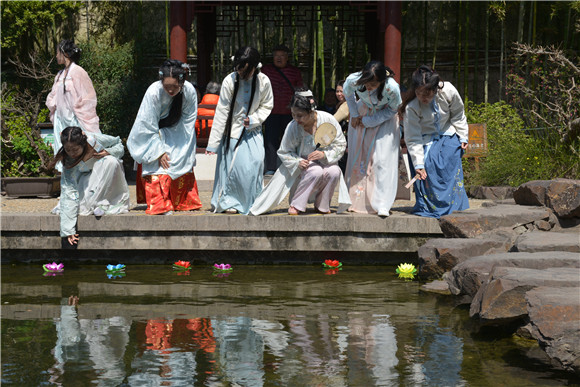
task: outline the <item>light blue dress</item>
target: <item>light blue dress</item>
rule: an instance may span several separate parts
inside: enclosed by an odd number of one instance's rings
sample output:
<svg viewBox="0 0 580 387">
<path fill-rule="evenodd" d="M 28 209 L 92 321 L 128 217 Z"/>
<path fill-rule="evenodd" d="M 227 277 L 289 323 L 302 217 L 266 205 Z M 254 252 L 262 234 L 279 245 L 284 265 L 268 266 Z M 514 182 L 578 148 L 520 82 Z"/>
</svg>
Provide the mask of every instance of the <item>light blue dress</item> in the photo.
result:
<svg viewBox="0 0 580 387">
<path fill-rule="evenodd" d="M 231 128 L 229 149 L 226 153 L 223 135 L 233 95 L 235 80 L 235 73 L 231 73 L 224 79 L 206 151 L 217 152 L 217 160 L 211 204 L 213 212 L 223 212 L 229 209 L 234 209 L 243 214 L 248 214 L 251 206 L 262 190 L 263 186 L 263 173 L 265 152 L 262 131 L 262 124 L 269 115 L 273 107 L 273 94 L 269 78 L 263 74 L 259 73 L 255 92 L 251 107 L 249 107 L 252 80 L 241 80 L 234 105 Z M 250 117 L 250 126 L 243 131 L 243 121 L 245 117 Z"/>
<path fill-rule="evenodd" d="M 98 208 L 106 215 L 125 213 L 129 211 L 130 197 L 121 159 L 124 153 L 124 149 L 120 138 L 101 134 L 87 133 L 89 144 L 98 152 L 105 150 L 110 154 L 100 159 L 94 157 L 86 161 L 81 161 L 72 168 L 64 168 L 61 177 L 60 220 L 60 237 L 65 237 L 76 234 L 77 215 L 91 215 Z"/>
<path fill-rule="evenodd" d="M 196 140 L 195 123 L 197 116 L 197 94 L 193 85 L 186 80 L 182 90 L 183 94 L 182 117 L 173 127 L 159 128 L 159 120 L 168 116 L 171 106 L 172 98 L 163 88 L 161 80 L 150 85 L 143 99 L 134 124 L 127 140 L 127 146 L 132 157 L 136 162 L 142 164 L 142 175 L 168 175 L 174 180 L 188 173 L 192 172 L 196 162 Z M 159 164 L 158 160 L 166 152 L 170 159 L 170 168 L 166 170 Z"/>
</svg>

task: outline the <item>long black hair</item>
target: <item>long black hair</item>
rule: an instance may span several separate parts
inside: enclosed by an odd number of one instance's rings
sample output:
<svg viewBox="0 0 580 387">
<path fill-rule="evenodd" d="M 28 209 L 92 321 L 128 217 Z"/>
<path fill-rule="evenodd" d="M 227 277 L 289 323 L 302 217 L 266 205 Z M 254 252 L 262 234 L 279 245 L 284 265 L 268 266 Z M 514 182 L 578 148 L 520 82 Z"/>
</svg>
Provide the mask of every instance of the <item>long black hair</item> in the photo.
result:
<svg viewBox="0 0 580 387">
<path fill-rule="evenodd" d="M 61 41 L 58 45 L 57 49 L 67 58 L 72 62 L 76 63 L 80 60 L 81 52 L 80 48 L 76 46 L 73 40 L 69 39 L 66 39 Z M 63 81 L 63 90 L 66 94 L 66 78 L 68 74 L 70 67 L 68 67 L 64 70 L 61 70 L 58 75 L 57 82 L 60 78 L 61 74 L 66 70 L 64 77 L 65 81 Z"/>
<path fill-rule="evenodd" d="M 162 82 L 164 78 L 171 77 L 177 79 L 179 85 L 182 89 L 173 98 L 168 116 L 160 120 L 158 124 L 159 128 L 170 127 L 175 125 L 180 119 L 182 114 L 183 98 L 183 86 L 185 82 L 187 74 L 186 70 L 188 70 L 190 66 L 178 60 L 170 59 L 163 63 L 159 70 L 159 78 Z"/>
<path fill-rule="evenodd" d="M 55 167 L 56 163 L 62 162 L 65 168 L 71 168 L 77 165 L 85 156 L 88 150 L 88 146 L 87 137 L 79 127 L 72 126 L 70 127 L 66 127 L 61 133 L 60 138 L 62 146 L 56 154 L 54 159 L 50 165 L 51 169 Z M 83 153 L 76 159 L 69 156 L 65 149 L 65 144 L 71 143 L 83 147 Z"/>
<path fill-rule="evenodd" d="M 424 87 L 431 91 L 437 92 L 438 90 L 443 88 L 443 81 L 437 72 L 427 65 L 421 65 L 418 69 L 414 71 L 412 75 L 410 88 L 405 93 L 401 104 L 399 107 L 399 113 L 402 118 L 404 116 L 406 107 L 412 100 L 416 98 L 416 89 Z"/>
<path fill-rule="evenodd" d="M 238 72 L 246 67 L 242 74 L 242 79 L 247 79 L 250 74 L 254 70 L 252 81 L 251 92 L 247 113 L 249 114 L 252 105 L 256 87 L 258 74 L 260 71 L 258 67 L 260 63 L 260 55 L 256 48 L 250 47 L 242 47 L 236 51 L 233 60 L 233 69 L 235 73 L 234 88 L 229 111 L 225 126 L 223 138 L 225 142 L 225 148 L 226 152 L 229 150 L 233 112 L 239 87 L 240 75 Z M 238 143 L 241 139 L 241 135 Z"/>
<path fill-rule="evenodd" d="M 369 61 L 364 67 L 361 71 L 361 75 L 354 85 L 359 86 L 358 91 L 362 92 L 366 91 L 365 84 L 376 80 L 381 83 L 377 89 L 377 97 L 380 102 L 382 99 L 382 92 L 384 88 L 387 78 L 395 76 L 395 73 L 389 67 L 385 65 L 380 61 Z"/>
</svg>

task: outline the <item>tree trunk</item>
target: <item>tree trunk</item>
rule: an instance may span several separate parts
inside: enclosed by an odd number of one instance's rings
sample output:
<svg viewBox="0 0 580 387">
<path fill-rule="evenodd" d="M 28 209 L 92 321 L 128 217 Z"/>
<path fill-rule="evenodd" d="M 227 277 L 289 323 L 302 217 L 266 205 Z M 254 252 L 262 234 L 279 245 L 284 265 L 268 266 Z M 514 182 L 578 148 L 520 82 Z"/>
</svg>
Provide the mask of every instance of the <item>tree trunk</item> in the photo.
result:
<svg viewBox="0 0 580 387">
<path fill-rule="evenodd" d="M 524 19 L 525 15 L 525 5 L 524 1 L 520 1 L 519 7 L 518 24 L 517 41 L 521 43 L 523 41 Z"/>
<path fill-rule="evenodd" d="M 438 44 L 440 29 L 442 13 L 442 10 L 443 2 L 439 2 L 438 11 L 437 21 L 435 34 L 435 38 L 433 52 L 432 64 L 432 68 L 435 68 L 436 63 L 436 59 Z"/>
<path fill-rule="evenodd" d="M 484 87 L 484 103 L 488 104 L 489 94 L 489 15 L 490 11 L 489 4 L 486 0 L 485 5 L 486 9 L 485 16 L 485 64 Z"/>
<path fill-rule="evenodd" d="M 469 2 L 466 2 L 465 7 L 465 37 L 464 58 L 464 62 L 463 66 L 464 70 L 464 99 L 467 100 L 468 98 L 468 57 L 469 37 L 469 33 L 468 35 L 469 29 Z"/>
</svg>

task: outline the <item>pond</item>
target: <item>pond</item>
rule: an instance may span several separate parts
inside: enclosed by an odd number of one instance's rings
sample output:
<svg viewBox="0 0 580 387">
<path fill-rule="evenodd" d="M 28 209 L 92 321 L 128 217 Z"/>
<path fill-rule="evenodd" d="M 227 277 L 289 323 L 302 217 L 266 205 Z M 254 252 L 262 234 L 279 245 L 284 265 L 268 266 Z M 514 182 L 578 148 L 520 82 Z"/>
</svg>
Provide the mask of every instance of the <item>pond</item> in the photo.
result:
<svg viewBox="0 0 580 387">
<path fill-rule="evenodd" d="M 57 385 L 70 386 L 100 385 L 105 386 L 509 386 L 577 385 L 578 380 L 549 366 L 544 353 L 535 343 L 493 330 L 476 330 L 466 308 L 453 306 L 454 298 L 421 293 L 418 282 L 398 279 L 392 266 L 346 266 L 334 274 L 325 272 L 321 266 L 261 266 L 239 265 L 227 276 L 213 276 L 211 266 L 196 266 L 188 273 L 174 273 L 170 265 L 129 265 L 125 277 L 107 278 L 104 265 L 67 265 L 62 275 L 44 276 L 41 264 L 33 265 L 2 265 L 2 384 L 21 386 Z"/>
</svg>

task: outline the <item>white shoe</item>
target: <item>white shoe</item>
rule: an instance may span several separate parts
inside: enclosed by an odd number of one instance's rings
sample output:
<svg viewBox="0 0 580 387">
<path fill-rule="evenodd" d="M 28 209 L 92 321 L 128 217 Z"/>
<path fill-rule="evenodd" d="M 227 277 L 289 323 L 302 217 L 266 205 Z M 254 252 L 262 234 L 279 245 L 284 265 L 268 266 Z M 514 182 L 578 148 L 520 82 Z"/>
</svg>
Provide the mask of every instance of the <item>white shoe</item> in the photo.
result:
<svg viewBox="0 0 580 387">
<path fill-rule="evenodd" d="M 378 216 L 384 217 L 388 217 L 389 215 L 389 211 L 386 209 L 379 209 L 378 212 Z"/>
<path fill-rule="evenodd" d="M 223 212 L 230 214 L 237 214 L 238 212 L 239 211 L 233 208 L 228 208 L 230 209 L 227 209 Z"/>
<path fill-rule="evenodd" d="M 99 207 L 98 207 L 94 209 L 93 213 L 96 217 L 100 217 L 104 215 L 105 213 L 103 209 Z"/>
<path fill-rule="evenodd" d="M 173 211 L 169 211 L 165 212 L 157 215 L 172 215 L 173 213 Z"/>
</svg>

